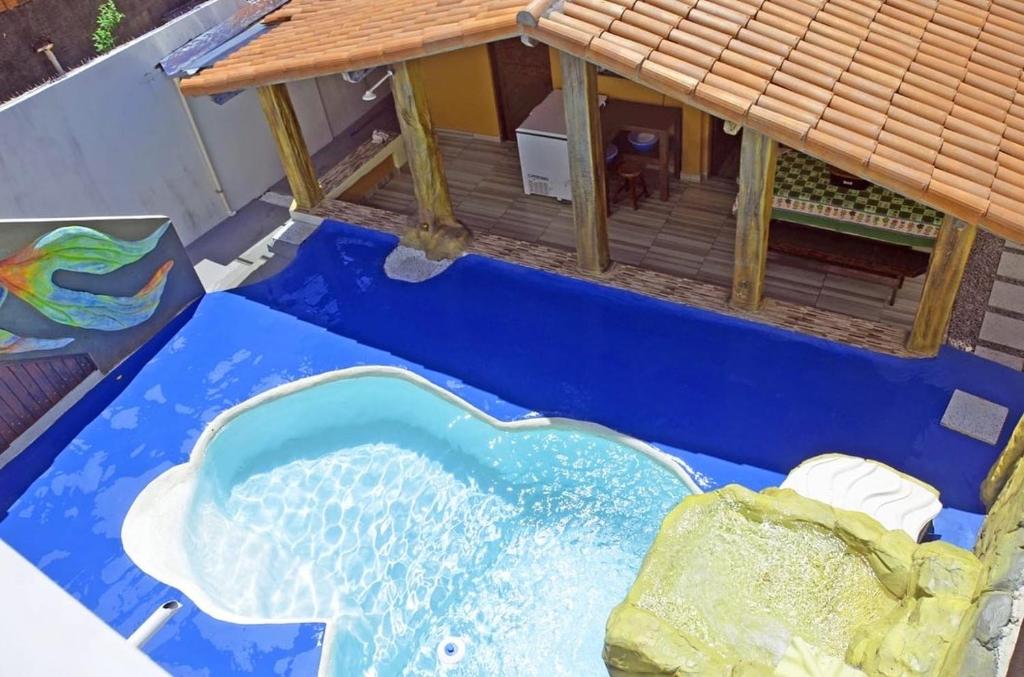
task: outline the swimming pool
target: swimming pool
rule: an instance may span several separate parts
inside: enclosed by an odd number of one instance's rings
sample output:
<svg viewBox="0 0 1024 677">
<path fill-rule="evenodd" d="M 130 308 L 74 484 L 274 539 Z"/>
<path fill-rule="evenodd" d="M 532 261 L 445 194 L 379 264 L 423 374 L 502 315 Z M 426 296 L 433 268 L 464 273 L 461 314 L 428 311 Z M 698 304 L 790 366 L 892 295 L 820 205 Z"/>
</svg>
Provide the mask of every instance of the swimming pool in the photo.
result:
<svg viewBox="0 0 1024 677">
<path fill-rule="evenodd" d="M 219 413 L 283 383 L 342 368 L 386 364 L 413 371 L 500 420 L 527 419 L 532 412 L 597 422 L 651 443 L 686 463 L 705 491 L 733 482 L 755 490 L 778 485 L 800 460 L 830 450 L 866 455 L 936 485 L 946 506 L 935 522 L 936 536 L 970 549 L 982 522 L 976 488 L 1010 433 L 1008 425 L 997 445 L 988 445 L 942 427 L 938 421 L 955 388 L 1007 405 L 1015 419 L 1024 405 L 1024 375 L 946 347 L 936 359 L 910 360 L 888 357 L 473 255 L 462 257 L 443 274 L 419 285 L 390 280 L 381 271 L 398 238 L 347 224 L 325 222 L 303 246 L 296 261 L 274 278 L 232 293 L 211 293 L 105 379 L 34 444 L 0 471 L 0 537 L 125 637 L 168 599 L 180 599 L 183 608 L 144 649 L 171 674 L 316 674 L 325 637 L 322 622 L 237 624 L 211 617 L 187 595 L 148 575 L 125 555 L 120 536 L 126 513 L 140 492 L 158 475 L 187 460 L 203 430 Z"/>
<path fill-rule="evenodd" d="M 218 416 L 200 438 L 189 461 L 160 474 L 138 497 L 125 519 L 122 536 L 127 554 L 148 574 L 180 589 L 212 617 L 239 623 L 328 622 L 321 674 L 436 674 L 441 664 L 437 649 L 448 637 L 465 639 L 465 660 L 444 670 L 458 675 L 607 674 L 601 658 L 605 618 L 626 591 L 665 513 L 696 488 L 675 460 L 650 446 L 593 424 L 535 417 L 502 423 L 412 372 L 390 367 L 358 367 L 310 377 L 268 391 Z"/>
</svg>

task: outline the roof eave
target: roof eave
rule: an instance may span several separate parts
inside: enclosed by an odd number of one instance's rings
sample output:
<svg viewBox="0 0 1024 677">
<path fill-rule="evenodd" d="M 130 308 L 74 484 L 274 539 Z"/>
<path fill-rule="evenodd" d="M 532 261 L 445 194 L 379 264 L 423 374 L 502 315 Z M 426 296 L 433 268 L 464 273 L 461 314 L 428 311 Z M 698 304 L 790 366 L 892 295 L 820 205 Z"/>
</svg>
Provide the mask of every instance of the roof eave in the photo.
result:
<svg viewBox="0 0 1024 677">
<path fill-rule="evenodd" d="M 464 36 L 457 40 L 448 40 L 427 44 L 417 47 L 378 54 L 371 54 L 361 58 L 338 60 L 327 60 L 310 64 L 301 64 L 281 72 L 277 69 L 271 74 L 268 69 L 253 68 L 248 74 L 225 77 L 213 71 L 202 71 L 194 76 L 181 80 L 181 91 L 188 96 L 204 96 L 253 87 L 257 87 L 338 74 L 349 71 L 372 68 L 414 59 L 433 56 L 465 48 L 481 46 L 496 41 L 521 36 L 519 25 L 512 24 L 508 27 Z"/>
</svg>

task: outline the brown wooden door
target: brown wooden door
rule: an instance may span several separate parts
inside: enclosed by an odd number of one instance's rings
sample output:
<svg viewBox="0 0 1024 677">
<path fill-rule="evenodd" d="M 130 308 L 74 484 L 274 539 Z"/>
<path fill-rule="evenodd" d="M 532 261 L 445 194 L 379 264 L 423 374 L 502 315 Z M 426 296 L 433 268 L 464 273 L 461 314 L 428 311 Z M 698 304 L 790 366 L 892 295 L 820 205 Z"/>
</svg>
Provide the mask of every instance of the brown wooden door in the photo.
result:
<svg viewBox="0 0 1024 677">
<path fill-rule="evenodd" d="M 710 175 L 719 177 L 737 179 L 739 171 L 740 135 L 729 135 L 724 130 L 722 120 L 716 117 L 711 117 L 711 140 Z"/>
<path fill-rule="evenodd" d="M 550 61 L 548 48 L 541 44 L 531 48 L 524 45 L 518 37 L 489 44 L 495 81 L 503 140 L 515 140 L 515 131 L 530 113 L 553 89 L 550 72 Z"/>
</svg>

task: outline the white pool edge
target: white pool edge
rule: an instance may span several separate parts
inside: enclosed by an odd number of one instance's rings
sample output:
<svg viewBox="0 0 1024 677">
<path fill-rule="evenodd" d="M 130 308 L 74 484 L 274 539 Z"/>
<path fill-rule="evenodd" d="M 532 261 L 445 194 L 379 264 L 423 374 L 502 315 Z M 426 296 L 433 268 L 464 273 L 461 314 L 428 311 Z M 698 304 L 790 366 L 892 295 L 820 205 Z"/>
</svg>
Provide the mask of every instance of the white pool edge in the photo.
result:
<svg viewBox="0 0 1024 677">
<path fill-rule="evenodd" d="M 122 524 L 121 539 L 126 555 L 147 575 L 182 592 L 203 612 L 215 619 L 241 625 L 318 624 L 325 626 L 317 677 L 326 677 L 335 634 L 332 619 L 317 617 L 287 617 L 270 620 L 235 613 L 225 608 L 203 590 L 202 584 L 187 572 L 191 570 L 183 547 L 188 508 L 195 493 L 197 476 L 212 440 L 231 421 L 249 410 L 306 389 L 335 381 L 368 376 L 397 377 L 427 390 L 500 430 L 523 430 L 561 427 L 601 436 L 647 456 L 678 476 L 693 494 L 704 493 L 691 477 L 682 461 L 650 444 L 595 423 L 559 417 L 540 417 L 503 421 L 490 415 L 443 387 L 405 368 L 379 365 L 344 368 L 299 379 L 269 389 L 221 412 L 207 426 L 196 442 L 186 462 L 169 468 L 146 485 L 132 503 Z"/>
</svg>

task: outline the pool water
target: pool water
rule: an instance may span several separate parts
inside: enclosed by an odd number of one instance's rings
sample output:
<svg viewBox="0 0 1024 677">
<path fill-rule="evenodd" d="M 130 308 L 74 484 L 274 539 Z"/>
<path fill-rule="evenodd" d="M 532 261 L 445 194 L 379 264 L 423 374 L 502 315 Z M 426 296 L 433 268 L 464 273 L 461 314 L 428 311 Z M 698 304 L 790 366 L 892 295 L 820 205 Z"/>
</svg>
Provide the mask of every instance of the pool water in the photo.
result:
<svg viewBox="0 0 1024 677">
<path fill-rule="evenodd" d="M 212 615 L 281 622 L 315 618 L 329 621 L 322 674 L 343 675 L 458 675 L 607 674 L 601 659 L 605 621 L 612 607 L 624 597 L 665 514 L 692 490 L 677 466 L 642 444 L 588 424 L 537 419 L 502 425 L 432 386 L 398 373 L 331 379 L 257 404 L 230 418 L 191 459 L 195 487 L 184 509 L 183 530 L 188 582 L 176 582 Z M 466 657 L 456 666 L 441 666 L 437 647 L 447 637 L 465 638 Z"/>
</svg>

